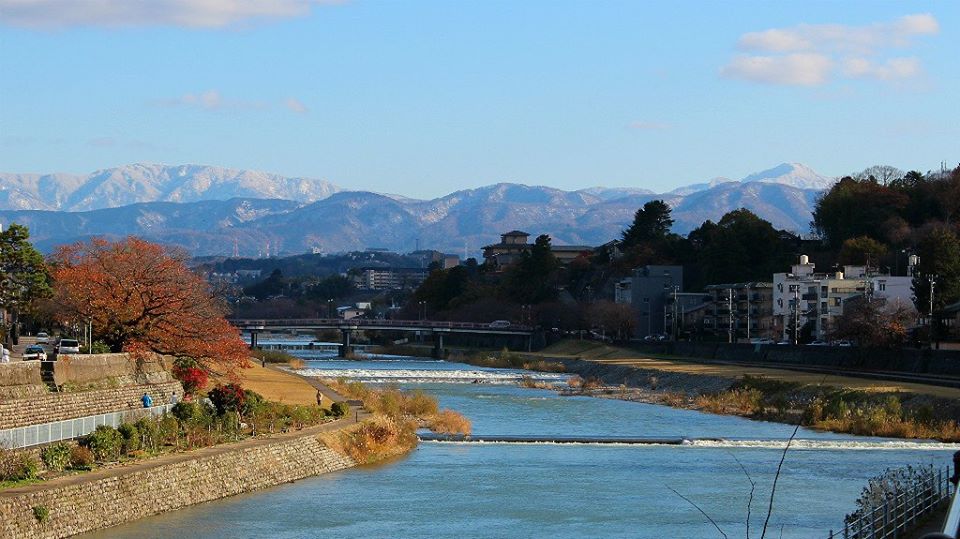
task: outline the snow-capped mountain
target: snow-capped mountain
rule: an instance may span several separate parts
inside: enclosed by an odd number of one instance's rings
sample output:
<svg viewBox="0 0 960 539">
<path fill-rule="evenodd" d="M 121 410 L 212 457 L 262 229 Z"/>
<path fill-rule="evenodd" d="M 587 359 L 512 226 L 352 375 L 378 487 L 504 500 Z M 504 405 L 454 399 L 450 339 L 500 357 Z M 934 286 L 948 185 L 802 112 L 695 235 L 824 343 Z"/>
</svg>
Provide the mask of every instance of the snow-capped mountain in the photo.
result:
<svg viewBox="0 0 960 539">
<path fill-rule="evenodd" d="M 116 207 L 143 202 L 194 202 L 204 200 L 227 200 L 237 197 L 290 200 L 309 203 L 326 197 L 342 189 L 324 180 L 283 176 L 261 172 L 197 165 L 172 166 L 153 164 L 134 164 L 96 171 L 86 176 L 63 174 L 0 174 L 0 209 L 34 209 L 72 211 L 82 211 Z"/>
<path fill-rule="evenodd" d="M 718 178 L 658 195 L 641 187 L 591 188 L 571 192 L 549 187 L 504 183 L 458 191 L 436 199 L 424 200 L 359 191 L 347 192 L 323 180 L 292 178 L 260 172 L 197 166 L 132 165 L 96 172 L 86 176 L 62 175 L 0 174 L 0 223 L 18 222 L 30 227 L 32 239 L 45 251 L 61 243 L 100 235 L 119 237 L 133 233 L 157 241 L 183 246 L 196 255 L 228 255 L 257 256 L 321 251 L 334 252 L 379 247 L 410 252 L 416 245 L 454 252 L 475 254 L 484 245 L 495 242 L 503 232 L 513 229 L 550 234 L 556 244 L 600 244 L 619 236 L 638 208 L 651 199 L 662 199 L 673 207 L 674 232 L 685 234 L 709 219 L 716 221 L 727 212 L 744 206 L 781 229 L 800 233 L 807 232 L 816 196 L 834 181 L 800 164 L 785 164 L 735 180 Z"/>
</svg>

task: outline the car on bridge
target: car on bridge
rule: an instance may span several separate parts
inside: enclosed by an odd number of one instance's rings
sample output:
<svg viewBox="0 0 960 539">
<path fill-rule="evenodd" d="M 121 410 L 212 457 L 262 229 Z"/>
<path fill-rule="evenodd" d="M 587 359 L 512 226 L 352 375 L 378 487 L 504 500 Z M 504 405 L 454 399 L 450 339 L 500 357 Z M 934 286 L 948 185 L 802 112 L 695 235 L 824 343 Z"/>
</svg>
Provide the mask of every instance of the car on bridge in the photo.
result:
<svg viewBox="0 0 960 539">
<path fill-rule="evenodd" d="M 489 324 L 489 328 L 508 328 L 511 326 L 511 322 L 507 320 L 495 320 Z"/>
</svg>

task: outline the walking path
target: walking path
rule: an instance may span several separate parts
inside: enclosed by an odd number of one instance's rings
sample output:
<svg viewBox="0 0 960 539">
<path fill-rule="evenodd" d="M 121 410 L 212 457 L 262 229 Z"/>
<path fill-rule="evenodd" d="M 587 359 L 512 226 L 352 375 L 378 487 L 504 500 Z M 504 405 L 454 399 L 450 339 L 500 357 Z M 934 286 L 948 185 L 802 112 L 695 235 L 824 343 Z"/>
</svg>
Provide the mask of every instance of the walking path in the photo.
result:
<svg viewBox="0 0 960 539">
<path fill-rule="evenodd" d="M 563 341 L 534 354 L 548 358 L 580 359 L 608 365 L 618 365 L 644 369 L 695 375 L 714 376 L 737 379 L 747 375 L 774 380 L 812 385 L 823 384 L 875 392 L 894 392 L 898 391 L 923 394 L 952 399 L 960 399 L 960 388 L 943 387 L 918 383 L 878 380 L 791 370 L 783 368 L 762 367 L 712 360 L 703 360 L 691 358 L 677 358 L 651 357 L 640 352 L 586 341 Z"/>
</svg>

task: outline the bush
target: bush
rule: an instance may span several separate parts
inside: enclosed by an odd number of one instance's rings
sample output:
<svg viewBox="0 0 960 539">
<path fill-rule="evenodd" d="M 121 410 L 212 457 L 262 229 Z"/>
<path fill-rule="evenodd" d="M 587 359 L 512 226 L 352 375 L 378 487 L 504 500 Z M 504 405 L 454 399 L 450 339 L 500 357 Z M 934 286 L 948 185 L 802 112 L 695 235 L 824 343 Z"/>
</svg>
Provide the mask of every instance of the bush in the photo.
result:
<svg viewBox="0 0 960 539">
<path fill-rule="evenodd" d="M 199 365 L 194 359 L 181 357 L 176 359 L 173 367 L 171 371 L 175 378 L 180 381 L 184 388 L 185 394 L 195 394 L 203 389 L 207 386 L 209 379 L 208 374 Z"/>
<path fill-rule="evenodd" d="M 171 413 L 174 417 L 182 422 L 197 423 L 202 423 L 206 418 L 206 414 L 203 406 L 196 402 L 185 402 L 181 401 L 174 405 L 171 410 Z"/>
<path fill-rule="evenodd" d="M 94 463 L 94 456 L 91 450 L 86 447 L 77 445 L 71 448 L 70 455 L 70 468 L 75 469 L 91 469 Z"/>
<path fill-rule="evenodd" d="M 124 454 L 129 454 L 140 449 L 141 447 L 141 439 L 139 429 L 134 424 L 128 423 L 123 423 L 117 429 L 123 438 L 122 442 L 121 449 Z"/>
<path fill-rule="evenodd" d="M 48 519 L 49 515 L 49 510 L 44 506 L 34 506 L 32 508 L 33 514 L 38 523 L 44 523 Z"/>
<path fill-rule="evenodd" d="M 208 396 L 215 407 L 218 415 L 222 415 L 229 411 L 243 411 L 246 395 L 242 387 L 237 384 L 228 384 L 226 385 L 218 385 L 208 393 Z"/>
<path fill-rule="evenodd" d="M 102 461 L 119 459 L 123 441 L 123 437 L 115 428 L 105 425 L 99 425 L 95 431 L 82 438 L 79 444 L 89 448 L 97 460 Z"/>
<path fill-rule="evenodd" d="M 158 421 L 151 418 L 144 417 L 138 420 L 134 425 L 139 433 L 140 443 L 140 448 L 151 451 L 156 450 L 160 443 L 159 428 Z"/>
<path fill-rule="evenodd" d="M 251 390 L 244 390 L 244 395 L 245 395 L 243 408 L 241 411 L 241 415 L 246 416 L 254 416 L 263 413 L 267 405 L 267 401 L 259 394 Z"/>
<path fill-rule="evenodd" d="M 18 481 L 31 479 L 35 479 L 39 470 L 39 464 L 33 455 L 29 452 L 23 451 L 0 449 L 0 481 Z"/>
<path fill-rule="evenodd" d="M 93 342 L 92 347 L 92 351 L 87 349 L 87 345 L 82 345 L 80 348 L 80 353 L 83 354 L 91 353 L 96 354 L 103 354 L 110 353 L 111 350 L 109 345 L 102 341 L 98 340 Z"/>
<path fill-rule="evenodd" d="M 69 445 L 63 442 L 59 442 L 43 448 L 41 452 L 41 458 L 47 469 L 58 472 L 62 471 L 70 465 L 70 459 L 71 449 Z"/>
<path fill-rule="evenodd" d="M 332 414 L 336 417 L 342 417 L 346 416 L 349 412 L 349 405 L 345 402 L 334 402 L 331 406 L 331 410 Z"/>
</svg>

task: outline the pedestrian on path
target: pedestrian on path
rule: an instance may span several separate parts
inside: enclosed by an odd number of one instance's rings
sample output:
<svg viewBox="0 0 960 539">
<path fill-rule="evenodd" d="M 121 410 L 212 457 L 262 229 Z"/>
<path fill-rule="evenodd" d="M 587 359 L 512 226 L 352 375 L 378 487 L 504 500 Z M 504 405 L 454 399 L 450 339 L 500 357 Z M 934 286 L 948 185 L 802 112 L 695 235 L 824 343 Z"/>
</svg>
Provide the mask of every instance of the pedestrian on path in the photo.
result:
<svg viewBox="0 0 960 539">
<path fill-rule="evenodd" d="M 320 390 L 318 388 L 316 395 L 316 401 L 318 406 L 322 408 L 323 402 L 323 396 Z"/>
<path fill-rule="evenodd" d="M 172 405 L 176 405 L 178 401 L 178 397 L 175 391 L 171 393 L 170 400 L 170 404 Z"/>
<path fill-rule="evenodd" d="M 4 363 L 9 363 L 10 361 L 10 352 L 8 348 L 6 347 L 2 347 L 2 354 L 0 354 L 0 360 Z"/>
<path fill-rule="evenodd" d="M 145 392 L 142 397 L 141 399 L 143 406 L 143 408 L 148 408 L 152 407 L 153 402 L 152 399 L 149 394 Z"/>
</svg>

